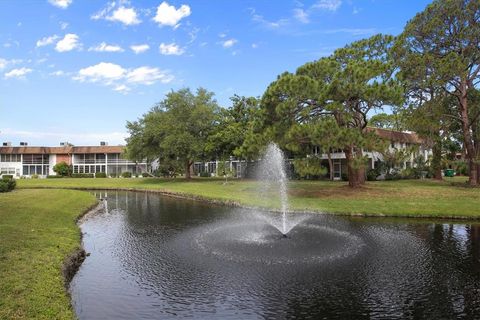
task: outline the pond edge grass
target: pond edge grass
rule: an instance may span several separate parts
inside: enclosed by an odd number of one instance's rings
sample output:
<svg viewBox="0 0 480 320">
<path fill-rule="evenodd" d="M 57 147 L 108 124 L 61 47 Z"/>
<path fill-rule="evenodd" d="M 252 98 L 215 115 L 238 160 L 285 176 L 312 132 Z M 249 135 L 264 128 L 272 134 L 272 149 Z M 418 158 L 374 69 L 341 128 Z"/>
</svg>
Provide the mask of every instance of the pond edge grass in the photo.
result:
<svg viewBox="0 0 480 320">
<path fill-rule="evenodd" d="M 208 197 L 191 193 L 165 190 L 159 189 L 132 188 L 118 187 L 85 187 L 33 186 L 24 188 L 25 189 L 61 189 L 68 190 L 91 191 L 122 191 L 148 193 L 158 194 L 174 198 L 197 201 L 216 205 L 233 207 L 274 212 L 279 212 L 279 210 L 271 207 L 266 207 L 250 206 L 234 200 L 225 200 L 212 197 Z M 306 213 L 332 215 L 337 216 L 367 218 L 407 218 L 423 220 L 434 219 L 449 221 L 460 221 L 465 222 L 469 221 L 476 222 L 480 222 L 480 215 L 471 216 L 451 215 L 407 214 L 396 214 L 349 212 L 332 212 L 308 209 L 302 210 L 289 210 L 290 213 Z M 81 217 L 89 212 L 89 210 L 82 215 L 80 215 L 78 221 Z"/>
<path fill-rule="evenodd" d="M 98 212 L 102 207 L 102 203 L 96 200 L 96 203 L 89 207 L 78 215 L 75 219 L 75 223 L 80 230 L 80 242 L 77 248 L 64 259 L 61 270 L 64 280 L 64 287 L 67 294 L 70 298 L 70 291 L 69 293 L 70 284 L 73 278 L 78 271 L 81 265 L 85 259 L 88 255 L 85 250 L 83 246 L 83 234 L 81 231 L 80 224 L 83 218 L 84 218 L 91 214 Z M 44 189 L 50 189 L 49 187 Z M 40 188 L 34 188 L 37 189 L 42 189 Z M 71 298 L 70 303 L 71 305 Z"/>
</svg>

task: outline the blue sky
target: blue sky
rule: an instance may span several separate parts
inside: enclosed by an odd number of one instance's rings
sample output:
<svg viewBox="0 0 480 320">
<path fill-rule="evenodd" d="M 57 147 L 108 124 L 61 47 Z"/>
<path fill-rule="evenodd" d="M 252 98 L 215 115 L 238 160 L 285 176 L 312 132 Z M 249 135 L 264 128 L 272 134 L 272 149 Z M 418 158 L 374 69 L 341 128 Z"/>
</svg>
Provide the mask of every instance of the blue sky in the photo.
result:
<svg viewBox="0 0 480 320">
<path fill-rule="evenodd" d="M 196 88 L 201 86 L 216 93 L 217 101 L 227 108 L 232 94 L 260 96 L 271 81 L 284 71 L 293 71 L 300 65 L 326 55 L 350 42 L 379 33 L 399 34 L 406 22 L 430 2 L 425 0 L 314 0 L 224 1 L 218 0 L 150 1 L 22 0 L 0 1 L 0 141 L 10 141 L 15 145 L 25 140 L 31 145 L 45 145 L 54 146 L 63 140 L 78 145 L 107 141 L 112 145 L 124 143 L 126 120 L 134 120 L 146 112 L 168 92 L 184 87 Z"/>
</svg>

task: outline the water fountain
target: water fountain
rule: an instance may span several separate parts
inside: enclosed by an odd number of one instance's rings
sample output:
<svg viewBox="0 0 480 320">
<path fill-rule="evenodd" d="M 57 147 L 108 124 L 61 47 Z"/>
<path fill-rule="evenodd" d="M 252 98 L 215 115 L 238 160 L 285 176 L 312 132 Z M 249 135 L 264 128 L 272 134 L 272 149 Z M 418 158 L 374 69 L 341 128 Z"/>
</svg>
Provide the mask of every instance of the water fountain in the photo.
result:
<svg viewBox="0 0 480 320">
<path fill-rule="evenodd" d="M 263 198 L 268 200 L 275 199 L 279 201 L 281 218 L 279 219 L 273 219 L 270 215 L 266 220 L 279 230 L 284 238 L 286 238 L 289 231 L 297 225 L 303 219 L 287 219 L 288 205 L 288 192 L 287 182 L 288 182 L 285 165 L 285 156 L 276 143 L 270 143 L 267 147 L 261 162 L 257 170 L 257 177 L 260 181 L 260 188 L 259 193 Z M 264 220 L 266 217 L 264 214 L 263 216 Z"/>
</svg>

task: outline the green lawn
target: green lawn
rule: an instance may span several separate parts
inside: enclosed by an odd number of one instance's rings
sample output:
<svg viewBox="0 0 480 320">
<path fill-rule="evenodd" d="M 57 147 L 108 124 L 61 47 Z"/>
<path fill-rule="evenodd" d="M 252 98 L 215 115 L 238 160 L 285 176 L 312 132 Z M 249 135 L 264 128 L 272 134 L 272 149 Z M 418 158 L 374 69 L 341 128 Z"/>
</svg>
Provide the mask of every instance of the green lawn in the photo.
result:
<svg viewBox="0 0 480 320">
<path fill-rule="evenodd" d="M 75 222 L 76 218 L 97 202 L 95 197 L 86 192 L 67 190 L 16 190 L 9 193 L 0 193 L 0 319 L 74 319 L 74 313 L 70 305 L 70 300 L 64 288 L 64 281 L 61 270 L 64 259 L 80 246 L 80 232 Z"/>
<path fill-rule="evenodd" d="M 345 182 L 315 181 L 293 181 L 289 183 L 290 208 L 294 210 L 316 211 L 340 214 L 437 217 L 448 218 L 464 218 L 469 217 L 480 218 L 480 189 L 466 187 L 460 182 L 467 181 L 465 177 L 458 177 L 442 182 L 427 180 L 413 180 L 368 182 L 365 187 L 357 189 L 350 189 Z M 84 188 L 115 189 L 152 190 L 175 193 L 179 193 L 190 196 L 225 201 L 233 201 L 246 206 L 276 206 L 275 202 L 266 202 L 258 196 L 259 183 L 249 180 L 233 180 L 225 185 L 222 180 L 207 178 L 198 178 L 188 182 L 183 179 L 172 180 L 149 178 L 123 179 L 46 179 L 18 180 L 18 188 Z"/>
</svg>

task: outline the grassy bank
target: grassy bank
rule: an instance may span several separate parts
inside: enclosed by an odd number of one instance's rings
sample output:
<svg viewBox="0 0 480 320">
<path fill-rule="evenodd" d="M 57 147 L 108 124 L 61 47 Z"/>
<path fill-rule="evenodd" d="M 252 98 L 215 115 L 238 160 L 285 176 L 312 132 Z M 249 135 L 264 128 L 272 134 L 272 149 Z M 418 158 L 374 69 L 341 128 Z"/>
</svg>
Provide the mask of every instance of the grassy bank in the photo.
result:
<svg viewBox="0 0 480 320">
<path fill-rule="evenodd" d="M 64 259 L 80 246 L 80 232 L 75 222 L 76 218 L 95 203 L 95 198 L 87 192 L 83 192 L 67 190 L 18 190 L 8 193 L 0 193 L 0 319 L 71 319 L 75 317 L 70 305 L 70 300 L 64 288 L 64 281 L 61 270 Z"/>
<path fill-rule="evenodd" d="M 318 211 L 341 214 L 353 214 L 399 216 L 457 218 L 464 217 L 480 218 L 480 189 L 466 188 L 459 183 L 467 178 L 456 178 L 457 185 L 451 185 L 452 180 L 441 182 L 426 180 L 413 180 L 370 182 L 360 189 L 350 189 L 345 182 L 313 181 L 293 181 L 289 183 L 290 208 L 294 210 Z M 225 201 L 234 201 L 246 206 L 275 206 L 274 202 L 267 203 L 258 196 L 258 183 L 254 181 L 234 180 L 225 185 L 223 181 L 209 178 L 186 181 L 182 179 L 170 180 L 150 178 L 136 179 L 52 179 L 20 180 L 18 184 L 20 188 L 103 188 L 108 189 L 123 188 L 139 190 L 152 190 L 179 193 L 210 199 Z"/>
</svg>

